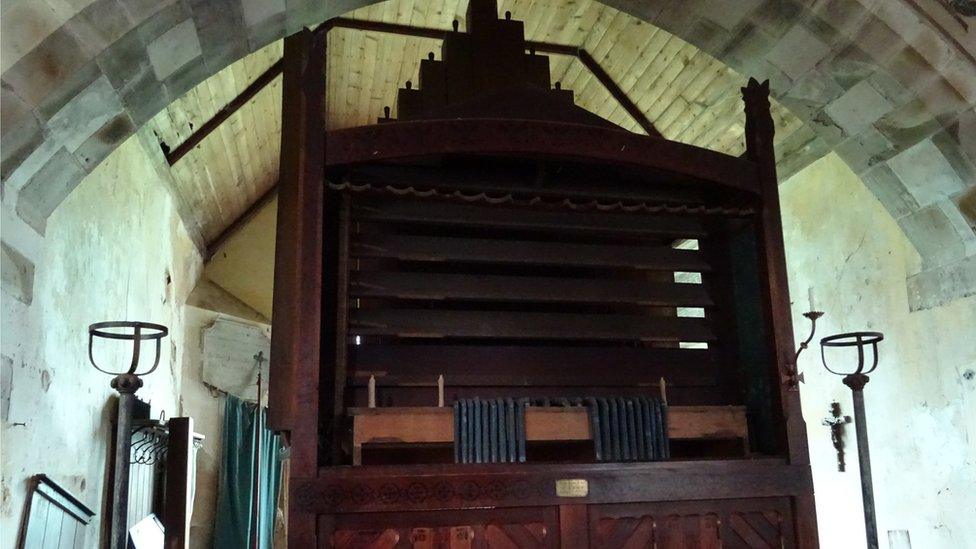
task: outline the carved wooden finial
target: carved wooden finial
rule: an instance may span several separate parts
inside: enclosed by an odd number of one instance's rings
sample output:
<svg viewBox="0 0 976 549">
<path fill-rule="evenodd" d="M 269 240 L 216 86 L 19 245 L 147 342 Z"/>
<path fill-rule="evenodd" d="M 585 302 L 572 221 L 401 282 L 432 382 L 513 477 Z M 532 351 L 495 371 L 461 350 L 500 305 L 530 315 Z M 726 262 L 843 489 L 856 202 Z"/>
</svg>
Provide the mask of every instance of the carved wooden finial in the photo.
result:
<svg viewBox="0 0 976 549">
<path fill-rule="evenodd" d="M 768 98 L 770 89 L 768 79 L 760 84 L 755 78 L 750 77 L 746 86 L 741 89 L 747 108 L 754 107 L 764 107 L 768 108 L 769 104 Z"/>
<path fill-rule="evenodd" d="M 411 88 L 412 90 L 412 82 L 408 80 L 405 85 L 406 89 L 410 90 Z"/>
<path fill-rule="evenodd" d="M 505 19 L 507 20 L 511 20 L 512 16 L 512 15 L 511 11 L 506 11 L 505 14 Z"/>
<path fill-rule="evenodd" d="M 389 106 L 384 106 L 384 115 L 385 119 L 390 119 L 391 109 Z"/>
<path fill-rule="evenodd" d="M 435 59 L 435 55 L 434 52 L 429 52 L 428 55 L 428 60 L 432 61 Z"/>
<path fill-rule="evenodd" d="M 562 82 L 558 81 L 556 83 L 555 81 L 554 88 L 557 90 L 561 90 L 561 83 Z"/>
<path fill-rule="evenodd" d="M 453 30 L 454 32 L 458 32 L 459 28 L 459 21 L 456 19 L 454 19 L 452 23 Z"/>
<path fill-rule="evenodd" d="M 746 117 L 745 130 L 745 138 L 748 157 L 754 160 L 764 157 L 768 160 L 772 158 L 771 150 L 774 132 L 774 125 L 770 114 L 769 91 L 769 80 L 760 83 L 754 78 L 750 78 L 746 86 L 741 89 L 743 96 Z"/>
</svg>

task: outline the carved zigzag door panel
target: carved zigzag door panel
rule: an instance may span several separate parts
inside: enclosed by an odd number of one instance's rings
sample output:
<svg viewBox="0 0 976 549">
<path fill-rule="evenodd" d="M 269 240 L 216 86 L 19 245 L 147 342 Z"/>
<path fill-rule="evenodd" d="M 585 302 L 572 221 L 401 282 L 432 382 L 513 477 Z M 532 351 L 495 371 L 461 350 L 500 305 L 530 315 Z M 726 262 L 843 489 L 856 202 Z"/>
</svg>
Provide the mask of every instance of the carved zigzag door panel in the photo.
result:
<svg viewBox="0 0 976 549">
<path fill-rule="evenodd" d="M 783 518 L 777 511 L 764 511 L 766 512 L 733 513 L 729 515 L 728 522 L 723 530 L 724 547 L 735 548 L 763 548 L 767 547 L 774 548 L 792 545 L 785 542 Z"/>
<path fill-rule="evenodd" d="M 686 502 L 682 504 L 647 504 L 602 506 L 591 508 L 591 546 L 603 549 L 633 549 L 642 548 L 665 549 L 775 549 L 794 547 L 792 521 L 788 501 L 777 499 Z"/>
<path fill-rule="evenodd" d="M 614 518 L 604 518 L 599 521 L 597 532 L 597 547 L 629 549 L 647 548 L 670 549 L 717 549 L 723 546 L 719 537 L 719 518 L 713 514 L 702 515 L 668 516 L 658 518 L 650 516 Z"/>
</svg>

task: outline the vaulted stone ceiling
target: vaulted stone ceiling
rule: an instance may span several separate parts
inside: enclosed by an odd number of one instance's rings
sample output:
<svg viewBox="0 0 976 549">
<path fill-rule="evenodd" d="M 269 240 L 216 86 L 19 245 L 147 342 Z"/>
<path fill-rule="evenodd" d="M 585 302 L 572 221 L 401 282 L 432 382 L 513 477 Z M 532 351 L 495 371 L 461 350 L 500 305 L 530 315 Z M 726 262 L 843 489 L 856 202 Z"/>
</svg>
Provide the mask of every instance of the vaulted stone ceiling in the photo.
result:
<svg viewBox="0 0 976 549">
<path fill-rule="evenodd" d="M 829 150 L 836 150 L 875 192 L 919 250 L 932 277 L 971 276 L 976 270 L 976 239 L 972 220 L 976 150 L 976 26 L 938 0 L 666 0 L 607 0 L 633 20 L 595 3 L 551 0 L 505 2 L 505 8 L 528 20 L 528 29 L 554 39 L 579 40 L 635 96 L 649 89 L 645 69 L 656 61 L 640 54 L 676 48 L 665 68 L 674 87 L 662 88 L 665 100 L 645 99 L 643 106 L 671 136 L 694 135 L 696 121 L 721 114 L 716 103 L 734 112 L 732 99 L 723 104 L 723 78 L 734 79 L 730 70 L 771 79 L 774 96 L 805 124 L 793 127 L 787 116 L 780 117 L 781 171 L 786 173 Z M 370 1 L 266 0 L 79 0 L 72 2 L 36 0 L 3 3 L 2 161 L 3 199 L 40 232 L 47 216 L 80 179 L 136 129 L 173 101 L 235 60 L 305 25 L 312 26 Z M 395 7 L 380 6 L 356 15 L 445 27 L 460 9 L 452 2 L 403 1 Z M 555 60 L 555 77 L 576 90 L 579 101 L 624 125 L 631 123 L 573 61 Z M 221 216 L 192 222 L 203 234 L 212 235 L 267 183 L 255 182 L 273 171 L 269 163 L 251 164 L 252 181 L 239 181 L 249 173 L 243 166 L 233 178 L 240 194 L 223 200 Z M 234 150 L 248 156 L 253 148 L 272 160 L 274 127 Z M 359 36 L 364 46 L 340 50 L 358 58 L 359 80 L 370 65 L 360 61 L 381 42 Z M 231 93 L 227 83 L 211 99 L 197 98 L 212 109 Z M 199 190 L 218 185 L 213 165 L 209 176 L 193 181 Z M 230 68 L 234 87 L 255 74 L 246 69 Z M 364 88 L 343 103 L 361 113 Z M 237 133 L 254 131 L 244 114 Z M 682 50 L 668 33 L 695 45 Z M 370 96 L 367 111 L 384 101 Z M 725 143 L 735 143 L 731 124 Z M 432 48 L 417 45 L 420 55 Z M 710 65 L 708 54 L 722 62 Z M 402 63 L 396 81 L 407 71 Z M 721 149 L 721 138 L 709 143 Z"/>
</svg>

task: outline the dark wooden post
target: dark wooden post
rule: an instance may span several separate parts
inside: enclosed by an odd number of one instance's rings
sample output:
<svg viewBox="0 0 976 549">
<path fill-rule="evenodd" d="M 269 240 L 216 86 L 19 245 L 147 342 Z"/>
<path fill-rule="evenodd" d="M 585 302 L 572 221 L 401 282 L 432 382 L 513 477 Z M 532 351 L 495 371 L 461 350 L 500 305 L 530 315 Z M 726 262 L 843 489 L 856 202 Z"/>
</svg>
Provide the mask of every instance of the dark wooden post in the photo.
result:
<svg viewBox="0 0 976 549">
<path fill-rule="evenodd" d="M 560 529 L 559 546 L 564 549 L 588 549 L 590 545 L 590 538 L 591 534 L 588 513 L 588 506 L 584 504 L 564 504 L 559 506 L 559 525 Z"/>
<path fill-rule="evenodd" d="M 290 449 L 290 473 L 287 486 L 294 487 L 298 479 L 310 479 L 316 477 L 318 464 L 321 302 L 322 296 L 323 190 L 325 138 L 324 107 L 325 73 L 325 34 L 305 29 L 285 39 L 283 60 L 282 119 L 273 310 L 273 326 L 270 365 L 269 427 L 286 435 Z M 316 547 L 315 516 L 295 508 L 301 499 L 289 496 L 289 547 Z"/>
<path fill-rule="evenodd" d="M 177 417 L 169 419 L 167 426 L 169 431 L 166 461 L 166 476 L 165 499 L 163 520 L 165 531 L 165 549 L 185 549 L 189 547 L 189 523 L 193 475 L 191 474 L 193 466 L 193 422 L 191 417 Z"/>
<path fill-rule="evenodd" d="M 776 369 L 774 373 L 778 390 L 775 396 L 779 397 L 789 459 L 792 464 L 810 465 L 805 425 L 802 415 L 795 361 L 795 344 L 793 336 L 791 312 L 775 157 L 773 145 L 774 127 L 769 108 L 769 80 L 761 83 L 751 78 L 742 91 L 745 104 L 747 157 L 757 164 L 760 179 L 761 203 L 759 235 L 762 248 L 760 254 L 761 268 L 765 276 L 765 305 L 771 338 L 770 348 Z M 818 540 L 813 493 L 795 498 L 798 543 L 800 547 L 818 547 Z"/>
</svg>

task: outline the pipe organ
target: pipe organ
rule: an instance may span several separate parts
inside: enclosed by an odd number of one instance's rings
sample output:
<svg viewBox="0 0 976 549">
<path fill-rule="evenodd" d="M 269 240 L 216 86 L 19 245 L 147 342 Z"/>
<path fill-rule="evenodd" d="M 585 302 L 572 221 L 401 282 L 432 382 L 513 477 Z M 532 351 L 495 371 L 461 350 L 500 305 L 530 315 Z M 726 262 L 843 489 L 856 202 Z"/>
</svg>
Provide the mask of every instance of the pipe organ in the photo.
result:
<svg viewBox="0 0 976 549">
<path fill-rule="evenodd" d="M 328 132 L 324 126 L 326 29 L 302 32 L 285 40 L 281 184 L 278 219 L 269 423 L 288 435 L 292 459 L 289 482 L 289 545 L 298 547 L 816 547 L 812 486 L 796 380 L 767 86 L 753 80 L 744 88 L 747 152 L 741 159 L 620 128 L 573 104 L 573 92 L 550 82 L 548 60 L 526 46 L 521 22 L 498 15 L 494 0 L 471 0 L 465 30 L 444 33 L 442 55 L 421 60 L 419 79 L 399 90 L 395 118 L 388 111 L 372 125 Z"/>
</svg>

